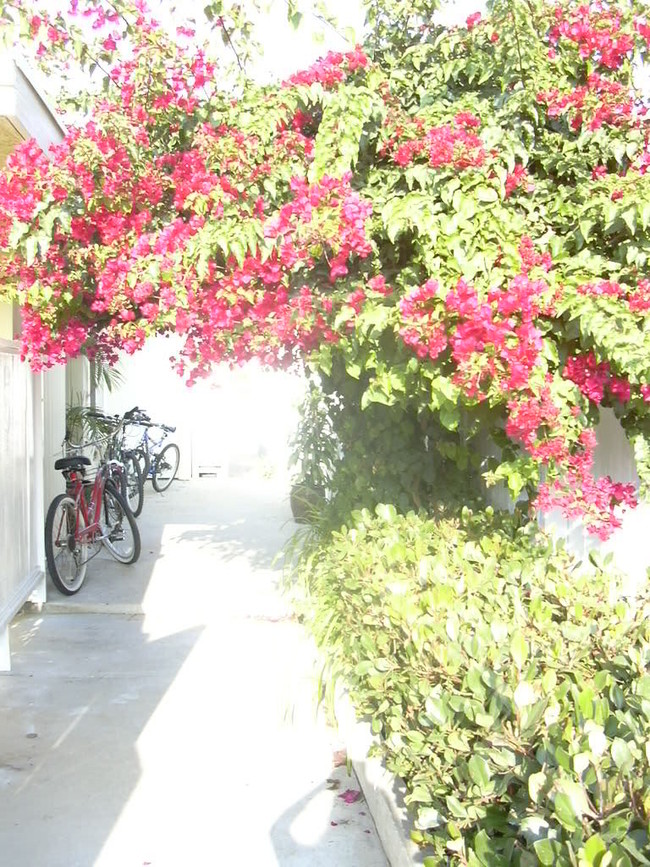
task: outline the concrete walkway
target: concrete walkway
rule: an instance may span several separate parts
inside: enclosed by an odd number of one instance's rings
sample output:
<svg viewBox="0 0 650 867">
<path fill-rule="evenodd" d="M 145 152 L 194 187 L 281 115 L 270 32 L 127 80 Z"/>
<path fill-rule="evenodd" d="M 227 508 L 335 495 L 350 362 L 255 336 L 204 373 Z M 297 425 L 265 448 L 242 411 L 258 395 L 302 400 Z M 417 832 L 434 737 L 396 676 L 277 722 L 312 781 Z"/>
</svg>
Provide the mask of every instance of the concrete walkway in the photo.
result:
<svg viewBox="0 0 650 867">
<path fill-rule="evenodd" d="M 340 763 L 339 744 L 314 711 L 314 655 L 301 627 L 291 619 L 275 586 L 280 572 L 273 559 L 293 530 L 284 492 L 271 483 L 251 479 L 176 483 L 162 496 L 148 489 L 141 519 L 142 555 L 137 565 L 124 567 L 101 554 L 90 564 L 85 586 L 70 600 L 51 589 L 44 612 L 22 614 L 12 626 L 13 672 L 0 678 L 0 867 L 330 867 L 385 867 L 386 861 L 363 798 L 353 801 L 359 786 Z"/>
</svg>

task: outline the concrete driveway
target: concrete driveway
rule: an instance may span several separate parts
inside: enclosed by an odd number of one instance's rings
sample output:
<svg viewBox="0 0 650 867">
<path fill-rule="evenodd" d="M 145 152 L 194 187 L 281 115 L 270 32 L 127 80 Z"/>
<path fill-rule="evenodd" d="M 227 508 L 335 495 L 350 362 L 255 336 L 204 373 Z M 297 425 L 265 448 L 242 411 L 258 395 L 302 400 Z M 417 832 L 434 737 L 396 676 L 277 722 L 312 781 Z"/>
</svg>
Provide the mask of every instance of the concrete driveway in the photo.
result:
<svg viewBox="0 0 650 867">
<path fill-rule="evenodd" d="M 335 735 L 314 712 L 315 653 L 300 626 L 292 620 L 276 586 L 280 570 L 274 559 L 293 530 L 285 491 L 275 484 L 251 478 L 174 483 L 164 496 L 148 488 L 141 518 L 142 554 L 138 564 L 125 567 L 100 554 L 89 566 L 86 584 L 75 597 L 63 598 L 52 588 L 44 612 L 23 613 L 12 626 L 13 672 L 0 678 L 0 867 L 293 867 L 385 867 L 386 861 L 355 778 L 348 776 Z"/>
</svg>

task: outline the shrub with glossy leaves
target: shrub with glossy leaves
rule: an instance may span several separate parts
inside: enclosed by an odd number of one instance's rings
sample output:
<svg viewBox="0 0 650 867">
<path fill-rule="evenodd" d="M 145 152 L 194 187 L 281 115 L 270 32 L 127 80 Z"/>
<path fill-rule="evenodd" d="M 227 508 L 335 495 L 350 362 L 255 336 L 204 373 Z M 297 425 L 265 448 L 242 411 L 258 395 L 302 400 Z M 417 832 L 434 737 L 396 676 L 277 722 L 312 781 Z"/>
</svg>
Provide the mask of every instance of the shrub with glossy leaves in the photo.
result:
<svg viewBox="0 0 650 867">
<path fill-rule="evenodd" d="M 378 506 L 376 513 L 358 512 L 353 525 L 339 530 L 298 568 L 305 618 L 330 663 L 330 672 L 348 683 L 359 713 L 370 718 L 389 769 L 405 779 L 416 828 L 414 839 L 433 848 L 428 865 L 444 864 L 448 854 L 457 863 L 473 865 L 637 865 L 649 860 L 648 822 L 650 815 L 650 595 L 646 589 L 634 606 L 618 599 L 615 578 L 598 567 L 580 573 L 574 561 L 531 525 L 518 530 L 511 518 L 469 508 L 433 519 L 412 513 L 400 517 L 392 506 Z"/>
</svg>

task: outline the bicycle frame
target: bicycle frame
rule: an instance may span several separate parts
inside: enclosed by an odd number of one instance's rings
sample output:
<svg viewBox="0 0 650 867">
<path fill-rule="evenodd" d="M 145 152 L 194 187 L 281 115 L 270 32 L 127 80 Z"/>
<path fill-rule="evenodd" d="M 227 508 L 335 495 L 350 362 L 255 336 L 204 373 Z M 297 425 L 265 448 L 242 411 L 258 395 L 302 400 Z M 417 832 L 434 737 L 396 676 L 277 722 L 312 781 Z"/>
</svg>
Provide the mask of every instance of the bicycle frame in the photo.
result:
<svg viewBox="0 0 650 867">
<path fill-rule="evenodd" d="M 160 437 L 155 437 L 150 434 L 150 430 L 154 427 L 158 427 L 157 425 L 149 423 L 145 424 L 138 422 L 132 422 L 132 424 L 139 425 L 144 428 L 141 438 L 136 448 L 141 447 L 146 451 L 149 459 L 149 468 L 147 478 L 152 477 L 156 464 L 156 460 L 157 456 L 161 450 L 162 445 L 169 435 L 169 432 L 160 427 L 161 433 Z"/>
<path fill-rule="evenodd" d="M 77 470 L 72 470 L 66 474 L 66 491 L 75 501 L 76 509 L 75 513 L 76 517 L 75 538 L 80 544 L 95 542 L 100 542 L 109 535 L 102 534 L 99 519 L 101 513 L 102 501 L 108 475 L 111 469 L 110 464 L 114 464 L 113 470 L 122 467 L 118 462 L 109 462 L 99 468 L 89 496 L 87 495 L 88 485 L 84 480 L 83 475 Z M 79 516 L 80 513 L 86 526 L 80 527 Z"/>
</svg>

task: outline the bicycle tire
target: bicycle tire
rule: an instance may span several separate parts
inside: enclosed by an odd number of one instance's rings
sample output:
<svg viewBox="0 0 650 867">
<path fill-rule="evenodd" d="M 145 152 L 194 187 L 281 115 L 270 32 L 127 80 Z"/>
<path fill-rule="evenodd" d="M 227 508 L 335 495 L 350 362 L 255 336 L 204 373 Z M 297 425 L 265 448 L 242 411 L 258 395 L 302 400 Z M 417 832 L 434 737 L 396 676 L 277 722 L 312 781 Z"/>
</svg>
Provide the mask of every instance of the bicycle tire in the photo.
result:
<svg viewBox="0 0 650 867">
<path fill-rule="evenodd" d="M 134 516 L 137 517 L 141 514 L 144 502 L 144 483 L 141 468 L 136 456 L 134 453 L 129 452 L 124 455 L 123 461 L 125 469 L 125 486 L 126 490 L 122 492 L 126 501 Z"/>
<path fill-rule="evenodd" d="M 143 486 L 149 475 L 151 465 L 149 453 L 147 449 L 139 446 L 133 453 L 140 467 L 143 484 Z"/>
<path fill-rule="evenodd" d="M 102 531 L 102 544 L 117 561 L 126 564 L 135 563 L 141 554 L 141 540 L 136 521 L 126 501 L 119 491 L 109 483 L 105 487 L 102 498 L 102 505 L 100 519 L 100 524 Z M 125 542 L 125 546 L 118 544 Z"/>
<path fill-rule="evenodd" d="M 177 445 L 173 443 L 168 443 L 155 458 L 155 463 L 152 478 L 152 484 L 155 491 L 161 493 L 167 490 L 176 476 L 180 460 L 180 451 Z"/>
<path fill-rule="evenodd" d="M 85 520 L 74 499 L 66 494 L 59 494 L 52 501 L 48 509 L 45 524 L 45 551 L 48 570 L 55 587 L 64 595 L 73 595 L 81 589 L 86 577 L 89 543 L 80 543 L 75 539 L 77 529 L 80 523 L 85 529 Z"/>
</svg>

